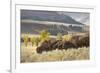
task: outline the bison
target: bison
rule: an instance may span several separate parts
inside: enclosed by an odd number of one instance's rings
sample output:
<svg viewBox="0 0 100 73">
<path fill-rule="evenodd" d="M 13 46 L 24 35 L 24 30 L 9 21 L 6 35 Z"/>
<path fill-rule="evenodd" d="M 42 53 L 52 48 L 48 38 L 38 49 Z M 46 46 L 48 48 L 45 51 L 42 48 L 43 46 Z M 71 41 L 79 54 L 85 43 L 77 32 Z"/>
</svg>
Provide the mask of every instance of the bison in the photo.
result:
<svg viewBox="0 0 100 73">
<path fill-rule="evenodd" d="M 90 43 L 89 36 L 89 35 L 80 36 L 78 35 L 74 35 L 76 36 L 72 36 L 71 40 L 68 41 L 64 40 L 54 40 L 44 41 L 38 48 L 37 46 L 37 50 L 36 48 L 37 53 L 42 53 L 44 51 L 50 51 L 58 49 L 60 50 L 65 49 L 66 50 L 72 48 L 76 49 L 80 47 L 89 47 L 89 41 Z"/>
<path fill-rule="evenodd" d="M 77 46 L 80 47 L 85 47 L 83 46 L 88 47 L 89 47 L 90 43 L 90 41 L 89 36 L 83 36 L 82 38 L 81 36 L 77 42 Z"/>
<path fill-rule="evenodd" d="M 52 41 L 46 41 L 42 43 L 40 47 L 37 47 L 36 51 L 38 52 L 36 53 L 42 53 L 44 51 L 49 51 L 57 49 L 61 50 L 64 49 L 72 48 L 76 48 L 76 46 L 72 43 L 68 41 L 56 40 Z"/>
<path fill-rule="evenodd" d="M 45 41 L 40 45 L 42 46 L 37 47 L 36 51 L 38 52 L 36 53 L 42 53 L 42 51 L 49 51 L 50 49 L 50 44 L 49 46 L 50 42 L 51 41 Z"/>
<path fill-rule="evenodd" d="M 78 47 L 76 48 L 83 47 L 89 47 L 90 39 L 89 40 L 89 35 L 85 35 L 83 36 L 73 36 L 71 40 L 72 43 Z"/>
</svg>

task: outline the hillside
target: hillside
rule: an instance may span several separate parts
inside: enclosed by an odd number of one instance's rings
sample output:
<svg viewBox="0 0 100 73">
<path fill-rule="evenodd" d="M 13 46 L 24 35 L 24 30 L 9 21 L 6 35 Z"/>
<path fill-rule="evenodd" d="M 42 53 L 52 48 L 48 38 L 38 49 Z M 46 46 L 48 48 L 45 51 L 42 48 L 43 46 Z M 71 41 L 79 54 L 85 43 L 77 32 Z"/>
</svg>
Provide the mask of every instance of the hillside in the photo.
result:
<svg viewBox="0 0 100 73">
<path fill-rule="evenodd" d="M 26 11 L 28 10 L 21 10 L 21 19 L 25 19 L 34 20 L 44 21 L 48 21 L 61 22 L 65 23 L 74 24 L 83 25 L 83 24 L 77 21 L 71 17 L 67 15 L 63 14 L 59 14 L 58 12 L 54 11 L 45 11 L 31 10 Z"/>
<path fill-rule="evenodd" d="M 70 33 L 73 32 L 71 33 L 76 32 L 83 32 L 86 30 L 83 30 L 83 27 L 77 26 L 72 26 L 68 25 L 70 26 L 61 25 L 51 24 L 51 25 L 36 23 L 30 23 L 26 22 L 28 23 L 24 22 L 21 22 L 21 32 L 24 33 L 37 34 L 39 34 L 41 32 L 39 31 L 46 30 L 52 34 L 50 35 L 57 35 L 58 32 L 59 34 L 59 32 L 63 34 L 68 34 L 69 31 Z"/>
</svg>

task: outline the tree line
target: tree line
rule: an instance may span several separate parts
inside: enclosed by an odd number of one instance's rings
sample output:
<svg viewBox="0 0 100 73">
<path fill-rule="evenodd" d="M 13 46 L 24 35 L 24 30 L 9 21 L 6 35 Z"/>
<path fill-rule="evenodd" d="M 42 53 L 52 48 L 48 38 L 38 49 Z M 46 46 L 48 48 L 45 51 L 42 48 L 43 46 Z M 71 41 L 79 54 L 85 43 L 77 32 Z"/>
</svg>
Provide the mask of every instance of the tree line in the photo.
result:
<svg viewBox="0 0 100 73">
<path fill-rule="evenodd" d="M 32 44 L 33 47 L 34 45 L 38 47 L 39 45 L 40 44 L 45 41 L 49 41 L 51 38 L 50 37 L 50 33 L 48 31 L 44 30 L 43 29 L 40 33 L 40 36 L 39 37 L 35 37 L 34 34 L 32 37 L 29 37 L 26 33 L 26 36 L 25 34 L 23 38 L 22 38 L 25 45 L 26 47 L 28 45 L 29 39 L 30 38 L 30 41 Z M 64 37 L 61 33 L 57 33 L 56 40 L 68 40 L 72 37 L 69 35 L 64 35 Z"/>
</svg>

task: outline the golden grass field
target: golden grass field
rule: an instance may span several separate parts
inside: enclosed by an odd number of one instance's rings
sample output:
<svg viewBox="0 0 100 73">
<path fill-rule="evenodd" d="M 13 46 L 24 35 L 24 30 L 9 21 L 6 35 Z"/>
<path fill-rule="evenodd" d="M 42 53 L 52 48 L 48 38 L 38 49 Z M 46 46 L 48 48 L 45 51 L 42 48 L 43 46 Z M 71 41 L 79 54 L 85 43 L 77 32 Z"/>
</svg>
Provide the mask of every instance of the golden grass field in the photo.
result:
<svg viewBox="0 0 100 73">
<path fill-rule="evenodd" d="M 76 49 L 70 48 L 72 49 L 64 50 L 55 50 L 47 52 L 44 52 L 41 54 L 36 53 L 36 47 L 34 46 L 29 46 L 32 44 L 30 44 L 26 47 L 22 42 L 21 47 L 21 63 L 25 63 L 36 62 L 42 62 L 57 61 L 65 61 L 80 60 L 89 60 L 89 56 L 90 58 L 89 53 L 89 47 L 84 47 Z"/>
</svg>

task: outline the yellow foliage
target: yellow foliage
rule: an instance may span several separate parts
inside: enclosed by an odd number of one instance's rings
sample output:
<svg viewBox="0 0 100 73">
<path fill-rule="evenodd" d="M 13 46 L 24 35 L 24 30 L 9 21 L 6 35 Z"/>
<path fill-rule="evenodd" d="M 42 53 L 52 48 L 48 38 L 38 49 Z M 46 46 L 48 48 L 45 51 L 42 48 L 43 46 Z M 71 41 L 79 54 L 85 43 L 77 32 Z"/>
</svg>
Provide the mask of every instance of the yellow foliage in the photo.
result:
<svg viewBox="0 0 100 73">
<path fill-rule="evenodd" d="M 64 41 L 70 41 L 72 39 L 72 35 L 64 35 L 63 38 Z"/>
<path fill-rule="evenodd" d="M 62 40 L 62 35 L 63 34 L 59 33 L 57 35 L 57 40 Z"/>
<path fill-rule="evenodd" d="M 31 41 L 32 45 L 33 46 L 35 42 L 35 37 L 33 37 L 35 36 L 31 37 Z"/>
<path fill-rule="evenodd" d="M 50 33 L 45 30 L 42 30 L 40 33 L 40 38 L 42 42 L 44 41 L 48 41 L 50 38 Z"/>
<path fill-rule="evenodd" d="M 27 47 L 28 41 L 28 36 L 26 34 L 23 38 L 25 44 Z"/>
</svg>

